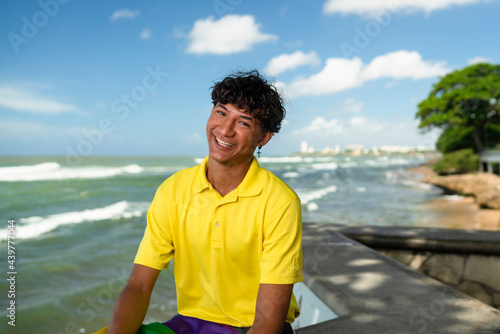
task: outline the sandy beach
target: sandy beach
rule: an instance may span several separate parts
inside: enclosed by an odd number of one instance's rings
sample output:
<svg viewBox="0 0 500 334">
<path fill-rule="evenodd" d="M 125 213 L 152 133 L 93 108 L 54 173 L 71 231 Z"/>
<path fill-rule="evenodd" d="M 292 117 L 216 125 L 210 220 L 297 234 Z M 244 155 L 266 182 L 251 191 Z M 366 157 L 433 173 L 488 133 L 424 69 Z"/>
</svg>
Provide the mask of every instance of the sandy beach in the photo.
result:
<svg viewBox="0 0 500 334">
<path fill-rule="evenodd" d="M 475 199 L 471 196 L 443 195 L 432 202 L 421 206 L 422 212 L 422 217 L 421 221 L 424 226 L 467 229 L 493 230 L 497 231 L 500 230 L 500 210 L 482 208 L 475 203 Z M 424 180 L 435 174 L 430 167 L 426 165 L 422 165 L 408 170 L 408 172 L 417 174 L 419 179 Z"/>
</svg>

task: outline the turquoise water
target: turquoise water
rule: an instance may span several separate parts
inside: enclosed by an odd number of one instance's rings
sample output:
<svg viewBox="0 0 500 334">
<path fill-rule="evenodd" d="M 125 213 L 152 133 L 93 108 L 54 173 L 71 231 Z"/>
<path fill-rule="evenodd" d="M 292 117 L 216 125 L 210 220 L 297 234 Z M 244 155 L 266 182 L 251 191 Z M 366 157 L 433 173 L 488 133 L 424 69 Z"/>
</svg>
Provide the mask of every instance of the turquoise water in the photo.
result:
<svg viewBox="0 0 500 334">
<path fill-rule="evenodd" d="M 165 179 L 176 171 L 199 163 L 202 157 L 101 157 L 85 158 L 80 164 L 69 166 L 65 158 L 38 158 L 0 158 L 0 211 L 3 222 L 0 226 L 0 255 L 3 277 L 0 281 L 1 301 L 0 333 L 90 333 L 108 324 L 114 302 L 126 281 L 146 223 L 146 213 L 156 189 Z M 260 157 L 260 163 L 293 187 L 302 199 L 304 221 L 359 225 L 421 225 L 423 216 L 418 206 L 434 199 L 438 193 L 436 189 L 422 185 L 408 177 L 404 169 L 426 162 L 424 157 L 296 157 Z M 175 291 L 172 270 L 163 271 L 155 288 L 146 322 L 164 321 L 176 313 Z M 7 232 L 9 220 L 15 220 L 16 229 L 15 262 L 16 271 L 15 298 L 8 298 Z M 12 299 L 16 304 L 16 327 L 8 326 L 7 307 Z"/>
</svg>

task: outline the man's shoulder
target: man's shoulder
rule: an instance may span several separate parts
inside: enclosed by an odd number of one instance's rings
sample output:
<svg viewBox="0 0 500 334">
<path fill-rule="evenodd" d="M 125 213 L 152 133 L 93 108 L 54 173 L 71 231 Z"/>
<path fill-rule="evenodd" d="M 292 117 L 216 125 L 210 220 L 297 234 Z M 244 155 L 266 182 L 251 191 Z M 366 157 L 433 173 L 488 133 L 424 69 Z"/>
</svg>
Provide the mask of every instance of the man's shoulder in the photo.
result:
<svg viewBox="0 0 500 334">
<path fill-rule="evenodd" d="M 267 177 L 266 183 L 266 187 L 268 190 L 268 192 L 274 196 L 277 195 L 290 200 L 297 198 L 299 198 L 297 194 L 292 187 L 285 182 L 277 176 L 272 172 L 260 166 L 260 172 L 265 173 Z"/>
</svg>

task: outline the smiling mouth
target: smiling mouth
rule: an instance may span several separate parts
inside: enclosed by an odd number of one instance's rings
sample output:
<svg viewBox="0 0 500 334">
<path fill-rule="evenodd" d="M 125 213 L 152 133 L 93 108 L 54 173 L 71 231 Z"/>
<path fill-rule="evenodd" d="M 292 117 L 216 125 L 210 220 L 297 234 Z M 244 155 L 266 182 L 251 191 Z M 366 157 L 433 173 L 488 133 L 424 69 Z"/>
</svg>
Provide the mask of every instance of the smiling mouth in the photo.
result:
<svg viewBox="0 0 500 334">
<path fill-rule="evenodd" d="M 231 144 L 223 141 L 219 139 L 214 135 L 215 138 L 218 144 L 224 147 L 229 148 L 234 146 L 234 144 Z"/>
</svg>

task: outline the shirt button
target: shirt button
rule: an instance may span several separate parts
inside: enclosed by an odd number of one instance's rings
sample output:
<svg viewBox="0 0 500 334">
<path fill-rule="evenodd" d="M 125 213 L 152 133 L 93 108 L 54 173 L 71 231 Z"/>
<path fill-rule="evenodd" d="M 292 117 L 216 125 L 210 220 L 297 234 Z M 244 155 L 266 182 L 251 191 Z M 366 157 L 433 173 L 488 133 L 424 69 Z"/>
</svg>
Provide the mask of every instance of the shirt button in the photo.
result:
<svg viewBox="0 0 500 334">
<path fill-rule="evenodd" d="M 219 221 L 218 223 L 217 221 L 215 224 L 216 227 L 219 227 L 220 225 Z"/>
</svg>

